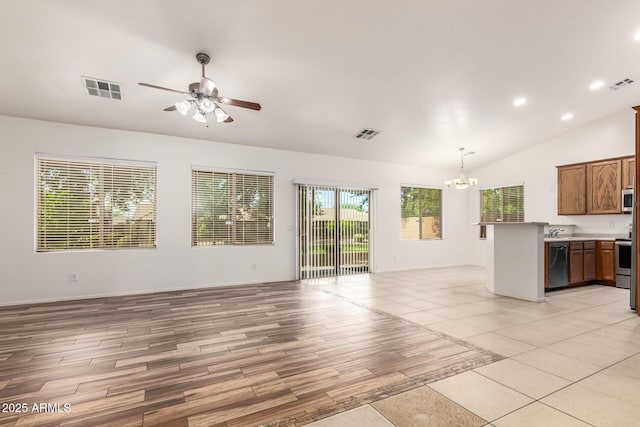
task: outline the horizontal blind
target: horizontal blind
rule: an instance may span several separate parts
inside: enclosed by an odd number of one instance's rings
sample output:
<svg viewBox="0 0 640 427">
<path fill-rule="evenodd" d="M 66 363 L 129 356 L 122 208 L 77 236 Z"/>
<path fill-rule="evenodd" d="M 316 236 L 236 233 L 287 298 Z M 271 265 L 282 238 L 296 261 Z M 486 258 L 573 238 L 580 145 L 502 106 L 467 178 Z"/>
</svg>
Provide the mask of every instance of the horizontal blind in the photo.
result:
<svg viewBox="0 0 640 427">
<path fill-rule="evenodd" d="M 156 227 L 156 166 L 135 166 L 97 160 L 68 160 L 37 157 L 37 238 L 36 247 L 38 251 L 121 248 L 144 248 L 155 247 Z"/>
<path fill-rule="evenodd" d="M 193 169 L 192 174 L 192 246 L 267 244 L 273 243 L 273 176 L 199 170 Z"/>
<path fill-rule="evenodd" d="M 409 187 L 403 186 L 401 189 L 401 239 L 407 240 L 438 239 L 442 237 L 442 190 L 438 189 L 417 187 Z"/>
<path fill-rule="evenodd" d="M 480 190 L 480 208 L 481 212 L 480 219 L 481 222 L 524 222 L 524 185 L 518 185 L 516 186 L 500 187 L 488 189 Z"/>
</svg>

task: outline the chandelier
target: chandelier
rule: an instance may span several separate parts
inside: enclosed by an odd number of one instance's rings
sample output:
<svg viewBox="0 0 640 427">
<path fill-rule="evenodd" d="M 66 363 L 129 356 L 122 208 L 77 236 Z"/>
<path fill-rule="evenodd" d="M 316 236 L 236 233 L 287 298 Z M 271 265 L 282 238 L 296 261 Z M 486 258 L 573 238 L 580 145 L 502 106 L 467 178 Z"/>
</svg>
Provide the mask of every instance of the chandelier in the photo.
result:
<svg viewBox="0 0 640 427">
<path fill-rule="evenodd" d="M 464 190 L 471 186 L 475 186 L 478 182 L 478 178 L 466 178 L 464 171 L 464 147 L 459 148 L 461 158 L 460 165 L 460 173 L 459 177 L 449 180 L 445 181 L 445 186 L 450 187 L 454 186 L 457 190 Z M 473 152 L 469 152 L 466 154 L 473 154 Z"/>
</svg>

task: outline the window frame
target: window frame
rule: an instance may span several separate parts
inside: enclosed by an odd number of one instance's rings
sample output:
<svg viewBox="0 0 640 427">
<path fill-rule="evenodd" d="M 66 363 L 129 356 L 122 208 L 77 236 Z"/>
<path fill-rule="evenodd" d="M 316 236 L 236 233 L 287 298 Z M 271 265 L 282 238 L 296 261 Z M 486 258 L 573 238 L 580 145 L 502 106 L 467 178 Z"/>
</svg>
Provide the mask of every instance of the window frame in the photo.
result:
<svg viewBox="0 0 640 427">
<path fill-rule="evenodd" d="M 191 166 L 191 183 L 190 244 L 192 248 L 223 247 L 264 246 L 275 245 L 275 229 L 274 225 L 275 213 L 275 173 L 271 172 L 237 169 L 215 168 L 203 166 Z M 237 238 L 237 228 L 227 229 L 228 238 L 223 238 L 217 243 L 215 234 L 223 230 L 215 227 L 214 219 L 208 223 L 197 219 L 197 204 L 199 199 L 196 195 L 196 186 L 199 185 L 195 181 L 197 174 L 211 175 L 212 179 L 216 179 L 216 174 L 221 180 L 225 175 L 232 186 L 244 181 L 255 179 L 257 185 L 259 179 L 263 177 L 268 179 L 267 184 L 268 198 L 267 196 L 268 214 L 266 218 L 266 223 L 260 224 L 261 218 L 256 220 L 256 242 Z M 236 186 L 235 191 L 230 187 L 227 196 L 228 209 L 225 214 L 226 218 L 225 222 L 232 221 L 232 224 L 226 224 L 232 227 L 236 225 L 235 219 L 227 219 L 248 211 L 245 205 L 238 206 L 230 195 L 239 193 Z M 201 224 L 212 226 L 210 242 L 197 236 L 197 230 Z M 268 230 L 268 241 L 258 241 L 263 234 L 257 231 L 261 225 Z M 210 201 L 213 205 L 216 195 L 212 195 Z"/>
<path fill-rule="evenodd" d="M 65 252 L 142 250 L 157 249 L 157 162 L 113 158 L 35 153 L 34 158 L 34 251 L 39 254 Z M 100 190 L 98 196 L 84 196 L 83 191 L 75 193 L 75 200 L 68 193 L 67 198 L 72 202 L 66 205 L 88 203 L 88 208 L 77 211 L 91 216 L 87 223 L 99 223 L 97 234 L 90 225 L 89 232 L 83 235 L 91 243 L 87 246 L 78 241 L 74 244 L 70 244 L 74 233 L 74 227 L 80 228 L 79 223 L 73 224 L 67 216 L 66 230 L 58 236 L 67 236 L 67 245 L 60 247 L 52 247 L 55 241 L 49 242 L 41 227 L 47 227 L 47 221 L 61 220 L 58 214 L 43 220 L 44 211 L 51 207 L 42 202 L 45 179 L 41 174 L 53 170 L 55 163 L 62 167 L 67 166 L 67 171 L 77 172 L 88 166 L 90 171 L 96 171 L 103 181 L 98 181 Z M 146 178 L 150 179 L 149 186 L 140 191 L 149 191 L 148 198 L 139 198 L 134 206 L 123 199 L 119 206 L 114 200 L 114 193 L 134 187 L 134 176 L 128 181 L 124 178 L 124 172 L 149 174 Z M 108 233 L 114 233 L 118 224 L 114 224 L 117 218 L 123 217 L 130 216 L 129 220 L 124 219 L 130 230 L 120 237 L 132 240 L 137 244 L 120 245 L 114 242 L 114 235 L 109 237 Z M 137 220 L 138 224 L 148 221 L 147 232 L 133 231 L 132 227 L 136 226 L 135 214 L 142 203 L 151 204 L 151 215 L 146 214 L 144 218 Z M 90 182 L 78 179 L 69 182 L 78 186 Z M 104 173 L 111 174 L 110 180 L 105 177 Z M 114 210 L 121 212 L 119 216 L 114 215 Z M 128 209 L 118 209 L 126 204 Z M 110 222 L 110 228 L 102 228 Z M 92 241 L 97 236 L 98 244 Z M 81 234 L 87 231 L 80 229 Z M 104 215 L 109 211 L 112 215 Z M 119 174 L 114 174 L 117 169 Z"/>
<path fill-rule="evenodd" d="M 405 184 L 401 184 L 400 189 L 400 199 L 401 228 L 400 239 L 403 241 L 434 241 L 443 240 L 443 195 L 444 193 L 442 187 L 421 185 Z M 418 238 L 405 238 L 402 229 L 403 214 L 405 207 L 403 204 L 403 196 L 405 189 L 410 190 L 420 190 L 437 191 L 439 196 L 438 199 L 439 202 L 438 207 L 438 230 L 439 232 L 437 237 L 423 237 L 423 218 L 425 218 L 423 206 L 423 196 L 422 192 L 419 192 L 418 220 Z"/>
<path fill-rule="evenodd" d="M 479 238 L 483 240 L 486 239 L 486 227 L 485 223 L 492 222 L 497 222 L 520 223 L 525 222 L 525 192 L 524 183 L 504 185 L 479 189 L 479 209 L 480 229 Z M 505 221 L 504 204 L 504 194 L 506 189 L 510 189 L 513 188 L 521 188 L 521 195 L 520 199 L 522 203 L 520 210 L 515 213 L 516 217 L 516 220 L 509 220 Z M 484 191 L 489 191 L 491 190 L 500 190 L 500 195 L 501 203 L 499 217 L 496 215 L 495 221 L 487 221 L 483 214 L 484 200 Z"/>
</svg>

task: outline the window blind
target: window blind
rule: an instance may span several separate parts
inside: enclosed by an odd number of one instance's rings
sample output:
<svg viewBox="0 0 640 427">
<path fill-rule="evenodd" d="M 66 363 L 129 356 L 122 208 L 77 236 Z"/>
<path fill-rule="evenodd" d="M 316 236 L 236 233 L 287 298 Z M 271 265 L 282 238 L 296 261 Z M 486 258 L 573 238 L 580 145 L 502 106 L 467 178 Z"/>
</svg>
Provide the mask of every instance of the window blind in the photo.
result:
<svg viewBox="0 0 640 427">
<path fill-rule="evenodd" d="M 87 160 L 71 160 L 36 157 L 37 211 L 36 250 L 40 252 L 66 250 L 92 249 L 145 248 L 155 247 L 156 233 L 156 166 L 132 165 L 113 161 Z"/>
<path fill-rule="evenodd" d="M 406 240 L 439 239 L 442 237 L 442 190 L 416 187 L 401 187 L 401 239 Z"/>
<path fill-rule="evenodd" d="M 480 209 L 481 213 L 480 218 L 480 222 L 524 222 L 524 185 L 518 185 L 516 186 L 500 187 L 480 190 Z"/>
<path fill-rule="evenodd" d="M 192 246 L 267 244 L 273 243 L 273 176 L 225 172 L 206 171 L 193 169 L 192 174 Z"/>
</svg>

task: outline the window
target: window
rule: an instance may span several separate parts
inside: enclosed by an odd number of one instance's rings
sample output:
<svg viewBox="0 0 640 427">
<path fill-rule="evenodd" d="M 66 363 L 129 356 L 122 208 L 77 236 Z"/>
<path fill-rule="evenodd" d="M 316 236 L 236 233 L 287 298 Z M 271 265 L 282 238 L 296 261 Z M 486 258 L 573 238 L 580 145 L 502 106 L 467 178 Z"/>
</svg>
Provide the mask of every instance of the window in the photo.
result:
<svg viewBox="0 0 640 427">
<path fill-rule="evenodd" d="M 155 248 L 156 226 L 156 165 L 151 163 L 138 163 L 100 159 L 75 160 L 48 158 L 36 156 L 37 213 L 37 234 L 36 248 L 38 252 L 69 250 L 134 248 Z"/>
<path fill-rule="evenodd" d="M 273 244 L 273 176 L 196 170 L 192 170 L 192 246 L 267 244 Z"/>
<path fill-rule="evenodd" d="M 480 222 L 524 222 L 524 185 L 518 185 L 516 186 L 500 187 L 480 190 Z M 480 225 L 480 239 L 486 239 L 486 225 Z"/>
<path fill-rule="evenodd" d="M 406 240 L 439 239 L 442 237 L 441 217 L 442 206 L 442 190 L 436 189 L 413 187 L 401 187 L 401 239 Z"/>
<path fill-rule="evenodd" d="M 518 185 L 516 186 L 502 187 L 480 190 L 480 222 L 524 222 L 524 185 Z"/>
</svg>

